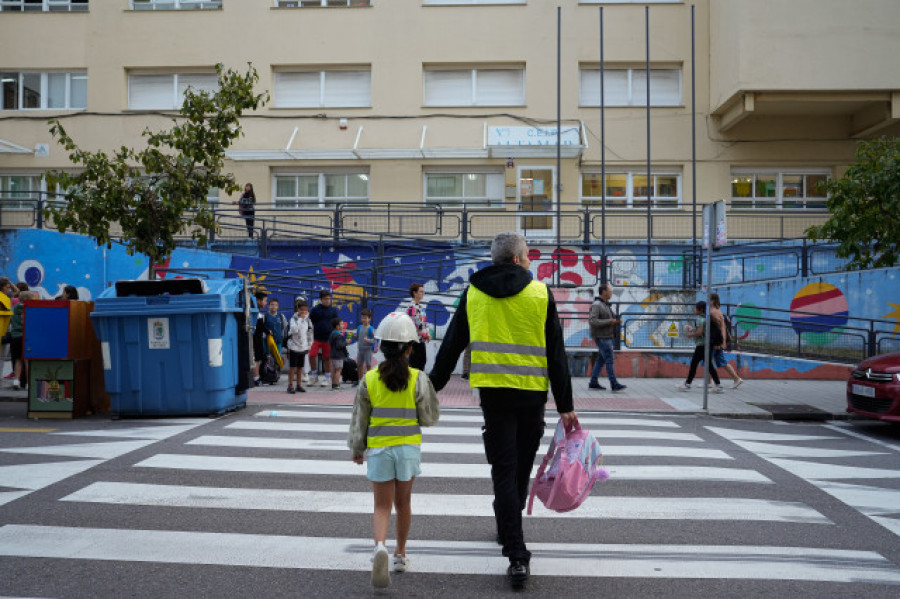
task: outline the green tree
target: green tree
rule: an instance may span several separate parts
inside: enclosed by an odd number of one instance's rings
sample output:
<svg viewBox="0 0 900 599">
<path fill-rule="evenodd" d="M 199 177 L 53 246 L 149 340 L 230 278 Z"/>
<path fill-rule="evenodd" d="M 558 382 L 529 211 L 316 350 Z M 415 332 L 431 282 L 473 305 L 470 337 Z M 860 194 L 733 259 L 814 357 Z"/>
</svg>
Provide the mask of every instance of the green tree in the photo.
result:
<svg viewBox="0 0 900 599">
<path fill-rule="evenodd" d="M 183 104 L 170 130 L 155 132 L 145 128 L 146 147 L 138 150 L 123 146 L 113 152 L 89 151 L 80 148 L 58 120 L 50 120 L 50 132 L 67 151 L 70 159 L 79 169 L 74 173 L 54 171 L 47 176 L 51 186 L 58 184 L 64 189 L 67 202 L 48 208 L 46 212 L 60 232 L 73 231 L 93 237 L 100 245 L 110 245 L 115 227 L 122 231 L 120 236 L 129 254 L 140 253 L 147 255 L 152 267 L 171 255 L 176 246 L 176 237 L 186 232 L 200 244 L 206 241 L 208 232 L 216 230 L 217 224 L 206 200 L 209 189 L 215 187 L 231 193 L 239 189 L 232 174 L 223 172 L 225 152 L 242 133 L 239 121 L 244 111 L 254 110 L 268 101 L 268 94 L 255 94 L 253 88 L 259 77 L 251 65 L 243 75 L 217 64 L 218 90 L 214 93 L 187 89 Z"/>
<path fill-rule="evenodd" d="M 813 240 L 832 240 L 838 242 L 837 255 L 842 258 L 849 258 L 848 269 L 891 267 L 897 263 L 900 243 L 900 138 L 882 138 L 860 142 L 856 154 L 856 162 L 850 166 L 843 177 L 826 183 L 824 188 L 828 195 L 827 206 L 831 214 L 830 218 L 822 225 L 810 227 L 806 235 Z"/>
</svg>

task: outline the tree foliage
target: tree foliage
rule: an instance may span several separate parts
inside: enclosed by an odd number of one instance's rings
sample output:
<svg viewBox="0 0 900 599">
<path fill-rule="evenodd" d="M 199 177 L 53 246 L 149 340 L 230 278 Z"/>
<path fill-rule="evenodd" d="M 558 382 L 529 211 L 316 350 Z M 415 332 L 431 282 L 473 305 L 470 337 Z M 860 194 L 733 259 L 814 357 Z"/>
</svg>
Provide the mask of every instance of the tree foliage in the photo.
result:
<svg viewBox="0 0 900 599">
<path fill-rule="evenodd" d="M 807 229 L 807 236 L 812 240 L 824 239 L 838 242 L 837 255 L 842 258 L 849 258 L 848 268 L 853 269 L 891 267 L 898 262 L 900 247 L 900 138 L 882 138 L 875 140 L 860 142 L 857 149 L 856 162 L 851 165 L 843 177 L 824 184 L 828 195 L 827 206 L 832 216 L 824 223 Z"/>
<path fill-rule="evenodd" d="M 217 229 L 214 215 L 206 201 L 209 188 L 215 187 L 231 193 L 239 189 L 232 174 L 223 172 L 225 152 L 242 133 L 239 121 L 244 111 L 254 110 L 268 100 L 267 94 L 254 94 L 253 86 L 259 80 L 256 71 L 251 65 L 243 75 L 219 64 L 216 68 L 219 89 L 214 93 L 187 89 L 178 117 L 172 119 L 172 129 L 156 132 L 146 129 L 142 133 L 147 146 L 139 150 L 123 146 L 112 152 L 83 150 L 57 120 L 50 121 L 50 132 L 67 151 L 70 159 L 79 168 L 74 174 L 55 170 L 47 175 L 51 186 L 58 184 L 65 190 L 66 203 L 50 207 L 47 212 L 60 232 L 72 231 L 88 235 L 102 245 L 110 245 L 115 229 L 121 230 L 121 239 L 130 255 L 136 252 L 147 255 L 152 266 L 169 257 L 176 246 L 176 236 L 187 233 L 200 244 L 206 241 L 208 232 Z"/>
</svg>

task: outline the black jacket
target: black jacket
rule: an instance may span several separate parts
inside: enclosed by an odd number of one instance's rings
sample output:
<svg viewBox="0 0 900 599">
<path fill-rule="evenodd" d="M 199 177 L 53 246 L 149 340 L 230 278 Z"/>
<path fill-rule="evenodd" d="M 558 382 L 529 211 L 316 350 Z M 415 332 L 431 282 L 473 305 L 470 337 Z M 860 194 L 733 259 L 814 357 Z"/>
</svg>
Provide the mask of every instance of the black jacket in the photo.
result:
<svg viewBox="0 0 900 599">
<path fill-rule="evenodd" d="M 545 328 L 546 346 L 550 384 L 558 413 L 574 411 L 571 383 L 562 330 L 553 296 L 548 290 L 548 304 Z M 436 390 L 442 389 L 446 384 L 459 356 L 470 343 L 470 334 L 467 313 L 467 288 L 462 295 L 456 311 L 445 334 L 434 363 L 434 367 L 429 376 Z M 475 273 L 470 280 L 471 285 L 494 298 L 502 298 L 517 295 L 533 280 L 529 272 L 517 264 L 500 264 L 487 267 Z M 543 391 L 480 387 L 481 404 L 537 406 L 547 402 L 547 393 Z"/>
</svg>

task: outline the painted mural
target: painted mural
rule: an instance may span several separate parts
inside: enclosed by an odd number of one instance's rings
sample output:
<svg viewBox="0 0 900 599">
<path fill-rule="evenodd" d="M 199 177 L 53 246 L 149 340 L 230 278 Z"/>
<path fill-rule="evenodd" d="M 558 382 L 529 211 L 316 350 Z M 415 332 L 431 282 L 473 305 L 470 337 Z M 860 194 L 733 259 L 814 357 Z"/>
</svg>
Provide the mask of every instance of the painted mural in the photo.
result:
<svg viewBox="0 0 900 599">
<path fill-rule="evenodd" d="M 331 290 L 342 318 L 354 327 L 363 302 L 373 309 L 377 323 L 385 314 L 405 304 L 411 282 L 425 285 L 428 320 L 439 340 L 472 273 L 489 264 L 489 249 L 462 248 L 449 244 L 386 245 L 360 244 L 346 246 L 273 244 L 265 257 L 179 247 L 168 261 L 157 266 L 159 276 L 247 277 L 251 285 L 279 298 L 283 311 L 289 311 L 295 297 L 302 296 L 314 303 L 322 289 Z M 798 278 L 796 252 L 716 257 L 713 280 L 729 284 L 718 288 L 724 303 L 730 304 L 743 351 L 764 350 L 773 344 L 791 344 L 799 337 L 807 346 L 823 348 L 820 358 L 827 359 L 830 351 L 857 351 L 865 336 L 858 318 L 875 318 L 885 321 L 876 325 L 877 341 L 881 351 L 900 350 L 900 280 L 897 269 Z M 690 317 L 696 292 L 680 290 L 686 271 L 692 270 L 691 257 L 678 246 L 655 248 L 648 261 L 646 249 L 611 245 L 605 257 L 623 319 L 622 340 L 624 348 L 658 350 L 687 348 L 689 344 L 679 330 Z M 76 285 L 82 298 L 91 299 L 117 280 L 148 278 L 148 263 L 142 256 L 129 256 L 122 246 L 100 247 L 84 236 L 41 230 L 19 230 L 0 233 L 0 274 L 27 283 L 45 299 L 56 297 L 65 285 Z M 552 284 L 568 347 L 594 349 L 586 322 L 600 276 L 601 256 L 576 248 L 532 248 L 531 274 L 538 280 Z M 817 269 L 836 268 L 840 262 L 823 254 L 812 260 Z M 366 295 L 376 283 L 382 289 L 378 297 Z M 753 283 L 754 278 L 782 276 L 789 277 Z M 815 318 L 801 313 L 810 311 L 821 312 Z"/>
</svg>

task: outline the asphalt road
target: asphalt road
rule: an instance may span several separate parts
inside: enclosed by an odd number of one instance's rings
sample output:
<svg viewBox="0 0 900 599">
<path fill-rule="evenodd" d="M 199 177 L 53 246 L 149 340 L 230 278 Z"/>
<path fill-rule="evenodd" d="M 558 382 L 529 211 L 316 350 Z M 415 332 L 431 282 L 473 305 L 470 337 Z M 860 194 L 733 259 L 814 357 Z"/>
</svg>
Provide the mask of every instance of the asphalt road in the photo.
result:
<svg viewBox="0 0 900 599">
<path fill-rule="evenodd" d="M 215 419 L 111 420 L 102 416 L 72 421 L 28 421 L 21 417 L 22 404 L 0 404 L 0 595 L 26 597 L 489 597 L 510 595 L 503 573 L 506 565 L 494 540 L 489 474 L 481 452 L 479 410 L 445 410 L 440 425 L 425 432 L 422 476 L 415 482 L 410 572 L 393 575 L 391 588 L 375 593 L 369 584 L 371 493 L 362 468 L 351 464 L 345 445 L 348 407 L 259 406 Z M 602 597 L 897 597 L 900 585 L 900 427 L 866 422 L 815 424 L 725 419 L 694 415 L 583 414 L 582 421 L 600 439 L 612 477 L 596 487 L 588 501 L 575 512 L 559 515 L 538 507 L 526 520 L 526 539 L 534 554 L 528 595 Z"/>
</svg>

